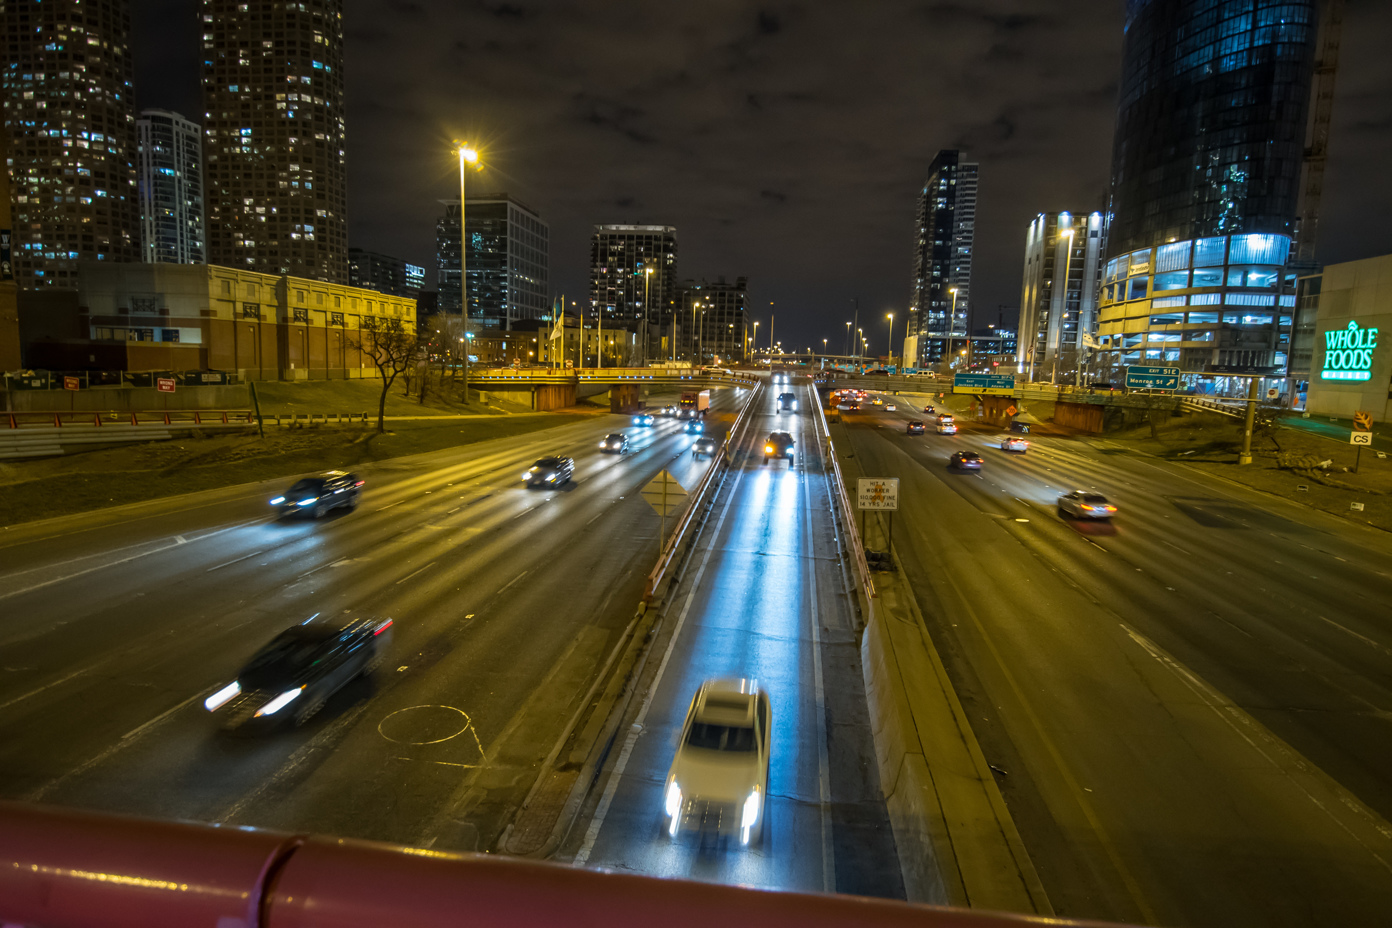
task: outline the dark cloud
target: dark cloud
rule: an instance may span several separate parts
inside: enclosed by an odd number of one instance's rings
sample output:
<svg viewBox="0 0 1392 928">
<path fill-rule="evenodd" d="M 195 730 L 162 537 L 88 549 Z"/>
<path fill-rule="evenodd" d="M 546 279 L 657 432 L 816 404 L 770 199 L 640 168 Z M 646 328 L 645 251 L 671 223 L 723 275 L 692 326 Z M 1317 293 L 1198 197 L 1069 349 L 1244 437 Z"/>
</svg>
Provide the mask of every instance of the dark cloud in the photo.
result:
<svg viewBox="0 0 1392 928">
<path fill-rule="evenodd" d="M 592 223 L 648 220 L 678 227 L 682 276 L 748 275 L 755 308 L 778 302 L 780 334 L 810 345 L 841 330 L 854 297 L 863 315 L 904 309 L 908 299 L 915 199 L 936 150 L 960 144 L 982 163 L 973 293 L 980 319 L 1018 301 L 1025 229 L 1038 210 L 1097 208 L 1107 187 L 1124 12 L 1122 0 L 878 0 L 874 3 L 715 0 L 702 4 L 625 0 L 597 3 L 574 0 L 345 0 L 350 241 L 432 267 L 438 200 L 458 195 L 450 140 L 464 137 L 481 145 L 489 162 L 475 189 L 508 190 L 541 211 L 552 226 L 552 289 L 584 292 Z M 1391 252 L 1392 139 L 1386 106 L 1392 75 L 1382 64 L 1382 43 L 1392 32 L 1392 5 L 1382 0 L 1348 0 L 1322 224 L 1323 258 L 1331 261 Z M 132 0 L 139 102 L 200 114 L 197 0 Z M 885 331 L 867 330 L 882 351 Z"/>
</svg>

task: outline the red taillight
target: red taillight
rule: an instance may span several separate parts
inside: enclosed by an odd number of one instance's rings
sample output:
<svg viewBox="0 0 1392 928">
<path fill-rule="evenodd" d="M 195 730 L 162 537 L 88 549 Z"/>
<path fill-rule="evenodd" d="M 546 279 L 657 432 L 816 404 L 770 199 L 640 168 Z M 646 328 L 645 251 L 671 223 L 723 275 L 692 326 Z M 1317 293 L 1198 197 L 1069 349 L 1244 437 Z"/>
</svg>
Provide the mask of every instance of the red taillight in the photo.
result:
<svg viewBox="0 0 1392 928">
<path fill-rule="evenodd" d="M 389 619 L 374 631 L 374 636 L 380 635 L 393 625 L 393 620 Z"/>
<path fill-rule="evenodd" d="M 360 487 L 364 485 L 365 481 L 360 480 L 358 481 L 357 481 L 355 485 L 356 487 Z"/>
</svg>

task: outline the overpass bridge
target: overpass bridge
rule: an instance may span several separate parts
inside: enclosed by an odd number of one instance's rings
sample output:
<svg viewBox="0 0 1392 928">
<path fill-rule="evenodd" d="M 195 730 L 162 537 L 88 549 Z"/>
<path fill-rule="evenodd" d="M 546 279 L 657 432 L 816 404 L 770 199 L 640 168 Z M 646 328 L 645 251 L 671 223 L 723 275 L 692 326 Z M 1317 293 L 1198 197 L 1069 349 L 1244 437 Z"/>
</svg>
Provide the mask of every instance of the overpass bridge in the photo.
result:
<svg viewBox="0 0 1392 928">
<path fill-rule="evenodd" d="M 545 411 L 574 405 L 579 398 L 607 395 L 613 412 L 630 412 L 637 409 L 643 397 L 651 388 L 702 389 L 726 386 L 750 388 L 758 384 L 758 376 L 752 372 L 713 370 L 698 368 L 645 368 L 622 367 L 612 368 L 549 369 L 545 368 L 495 368 L 470 371 L 469 382 L 472 388 L 530 407 L 535 411 Z"/>
</svg>

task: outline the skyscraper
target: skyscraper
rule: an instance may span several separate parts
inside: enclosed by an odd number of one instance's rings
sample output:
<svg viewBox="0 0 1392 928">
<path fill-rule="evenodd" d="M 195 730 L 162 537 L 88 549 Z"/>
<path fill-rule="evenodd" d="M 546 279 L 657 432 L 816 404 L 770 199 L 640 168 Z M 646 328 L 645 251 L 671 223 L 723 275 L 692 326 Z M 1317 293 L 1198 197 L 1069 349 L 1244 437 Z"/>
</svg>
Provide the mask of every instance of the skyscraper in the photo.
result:
<svg viewBox="0 0 1392 928">
<path fill-rule="evenodd" d="M 687 348 L 686 357 L 701 359 L 699 363 L 708 363 L 718 358 L 722 364 L 744 359 L 747 315 L 747 277 L 737 277 L 733 284 L 727 282 L 723 276 L 713 282 L 688 280 L 680 286 L 678 325 L 681 331 L 688 333 L 684 339 Z"/>
<path fill-rule="evenodd" d="M 135 165 L 135 119 L 128 40 L 130 27 L 127 0 L 94 3 L 78 0 L 5 0 L 0 9 L 8 54 L 0 84 L 9 151 L 14 213 L 13 263 L 19 286 L 74 285 L 77 260 L 138 261 L 138 222 Z"/>
<path fill-rule="evenodd" d="M 1017 348 L 1019 369 L 1033 379 L 1045 379 L 1055 382 L 1076 379 L 1079 360 L 1085 360 L 1088 344 L 1095 334 L 1098 287 L 1104 246 L 1102 213 L 1069 213 L 1039 213 L 1027 232 Z"/>
<path fill-rule="evenodd" d="M 341 283 L 347 282 L 346 199 L 342 0 L 202 0 L 202 20 L 205 163 L 209 261 L 214 264 Z"/>
<path fill-rule="evenodd" d="M 469 244 L 467 269 L 471 328 L 510 329 L 512 321 L 541 318 L 549 312 L 549 227 L 536 211 L 507 193 L 468 197 L 466 207 Z M 437 284 L 440 312 L 460 313 L 460 253 L 459 200 L 444 200 L 445 214 L 437 221 Z"/>
<path fill-rule="evenodd" d="M 1316 0 L 1217 2 L 1213 0 L 1132 0 L 1128 3 L 1119 109 L 1113 157 L 1107 256 L 1100 302 L 1100 337 L 1115 365 L 1164 363 L 1190 372 L 1235 373 L 1285 369 L 1294 303 L 1294 276 L 1286 267 L 1295 230 L 1316 42 Z"/>
<path fill-rule="evenodd" d="M 601 313 L 606 321 L 644 320 L 651 325 L 658 325 L 669 319 L 677 307 L 676 255 L 677 251 L 676 230 L 673 226 L 651 225 L 616 225 L 595 225 L 592 238 L 590 303 L 593 312 Z"/>
<path fill-rule="evenodd" d="M 148 263 L 204 263 L 206 258 L 202 166 L 202 132 L 196 124 L 175 113 L 156 109 L 145 109 L 136 123 L 138 140 L 137 186 L 140 211 L 142 260 Z"/>
<path fill-rule="evenodd" d="M 417 299 L 424 282 L 424 268 L 391 256 L 356 248 L 349 248 L 349 286 L 370 289 L 386 294 Z"/>
<path fill-rule="evenodd" d="M 906 331 L 904 365 L 912 367 L 934 364 L 951 351 L 952 339 L 967 337 L 970 308 L 970 286 L 979 165 L 964 160 L 959 150 L 940 150 L 929 166 L 929 175 L 919 198 L 914 253 L 914 275 Z"/>
</svg>

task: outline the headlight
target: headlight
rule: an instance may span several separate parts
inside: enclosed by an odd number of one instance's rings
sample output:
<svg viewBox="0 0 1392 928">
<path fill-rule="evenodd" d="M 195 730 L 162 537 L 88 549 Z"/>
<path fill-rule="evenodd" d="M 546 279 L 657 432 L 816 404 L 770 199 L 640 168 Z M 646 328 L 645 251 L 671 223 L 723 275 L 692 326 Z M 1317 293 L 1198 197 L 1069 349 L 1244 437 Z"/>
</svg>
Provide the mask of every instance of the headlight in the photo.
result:
<svg viewBox="0 0 1392 928">
<path fill-rule="evenodd" d="M 297 688 L 286 691 L 272 700 L 254 714 L 259 717 L 264 715 L 268 716 L 274 714 L 300 696 L 305 687 L 301 686 Z"/>
<path fill-rule="evenodd" d="M 674 779 L 668 783 L 664 799 L 664 810 L 669 818 L 675 818 L 680 814 L 682 797 L 680 787 Z"/>
<path fill-rule="evenodd" d="M 765 449 L 766 453 L 773 453 L 774 449 L 772 445 L 766 445 Z"/>
<path fill-rule="evenodd" d="M 310 497 L 298 501 L 297 505 L 302 506 L 308 506 L 318 501 L 318 497 Z"/>
<path fill-rule="evenodd" d="M 236 680 L 225 687 L 213 694 L 205 700 L 205 708 L 209 711 L 214 711 L 241 693 L 240 685 Z"/>
<path fill-rule="evenodd" d="M 270 505 L 279 505 L 285 502 L 285 497 L 279 496 L 270 500 Z"/>
<path fill-rule="evenodd" d="M 741 822 L 741 827 L 747 829 L 752 827 L 757 820 L 760 812 L 761 800 L 758 787 L 755 787 L 746 799 L 743 806 Z"/>
<path fill-rule="evenodd" d="M 523 473 L 522 478 L 524 480 L 530 480 L 532 476 L 532 472 L 528 471 Z"/>
<path fill-rule="evenodd" d="M 552 472 L 551 474 L 547 474 L 545 479 L 549 482 L 554 480 L 559 476 Z"/>
</svg>

